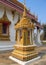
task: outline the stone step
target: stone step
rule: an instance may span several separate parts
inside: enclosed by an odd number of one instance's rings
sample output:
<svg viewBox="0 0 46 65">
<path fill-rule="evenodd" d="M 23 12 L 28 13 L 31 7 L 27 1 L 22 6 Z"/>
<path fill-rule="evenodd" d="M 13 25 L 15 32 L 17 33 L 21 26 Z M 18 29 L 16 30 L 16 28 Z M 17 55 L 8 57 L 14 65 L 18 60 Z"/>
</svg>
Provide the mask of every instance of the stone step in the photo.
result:
<svg viewBox="0 0 46 65">
<path fill-rule="evenodd" d="M 11 50 L 12 50 L 15 43 L 16 42 L 4 41 L 0 41 L 0 51 Z"/>
</svg>

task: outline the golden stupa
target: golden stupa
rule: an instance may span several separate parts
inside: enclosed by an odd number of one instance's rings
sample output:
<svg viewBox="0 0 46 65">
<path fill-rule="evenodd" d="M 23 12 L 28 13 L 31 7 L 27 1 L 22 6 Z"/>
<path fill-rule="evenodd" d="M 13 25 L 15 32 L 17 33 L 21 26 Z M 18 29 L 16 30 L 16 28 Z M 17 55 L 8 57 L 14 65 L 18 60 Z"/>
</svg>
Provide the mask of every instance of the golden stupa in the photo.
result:
<svg viewBox="0 0 46 65">
<path fill-rule="evenodd" d="M 19 22 L 15 25 L 16 33 L 16 43 L 14 47 L 14 49 L 12 53 L 12 55 L 13 57 L 23 61 L 27 61 L 32 59 L 38 56 L 38 54 L 35 50 L 35 47 L 37 46 L 33 45 L 32 40 L 32 36 L 31 38 L 32 34 L 33 33 L 31 33 L 33 29 L 34 31 L 34 27 L 35 27 L 33 23 L 30 21 L 29 20 L 26 15 L 26 9 L 24 5 L 24 10 L 22 18 L 20 21 L 21 22 Z"/>
</svg>

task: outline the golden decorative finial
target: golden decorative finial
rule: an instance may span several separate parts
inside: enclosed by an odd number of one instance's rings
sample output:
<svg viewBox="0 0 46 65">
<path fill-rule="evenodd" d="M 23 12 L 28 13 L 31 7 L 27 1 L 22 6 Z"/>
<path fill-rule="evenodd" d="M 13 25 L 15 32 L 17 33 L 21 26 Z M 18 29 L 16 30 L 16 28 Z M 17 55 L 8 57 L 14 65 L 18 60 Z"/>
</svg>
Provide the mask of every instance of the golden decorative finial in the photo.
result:
<svg viewBox="0 0 46 65">
<path fill-rule="evenodd" d="M 23 15 L 25 18 L 26 14 L 26 8 L 25 4 L 26 0 L 24 0 L 24 10 Z"/>
<path fill-rule="evenodd" d="M 6 12 L 6 8 L 4 8 L 4 12 L 3 19 L 6 20 L 7 18 Z"/>
</svg>

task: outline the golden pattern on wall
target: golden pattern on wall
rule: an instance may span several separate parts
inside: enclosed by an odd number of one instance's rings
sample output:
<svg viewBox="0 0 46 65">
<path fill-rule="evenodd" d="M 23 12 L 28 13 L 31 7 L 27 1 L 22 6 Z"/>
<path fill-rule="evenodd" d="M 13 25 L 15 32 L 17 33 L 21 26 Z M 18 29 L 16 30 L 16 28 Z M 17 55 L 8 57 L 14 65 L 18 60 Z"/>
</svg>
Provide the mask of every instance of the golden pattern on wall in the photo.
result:
<svg viewBox="0 0 46 65">
<path fill-rule="evenodd" d="M 0 18 L 0 40 L 2 41 L 6 41 L 10 40 L 9 31 L 9 26 L 11 23 L 8 19 L 6 14 L 6 10 L 4 10 L 4 14 L 2 18 Z"/>
</svg>

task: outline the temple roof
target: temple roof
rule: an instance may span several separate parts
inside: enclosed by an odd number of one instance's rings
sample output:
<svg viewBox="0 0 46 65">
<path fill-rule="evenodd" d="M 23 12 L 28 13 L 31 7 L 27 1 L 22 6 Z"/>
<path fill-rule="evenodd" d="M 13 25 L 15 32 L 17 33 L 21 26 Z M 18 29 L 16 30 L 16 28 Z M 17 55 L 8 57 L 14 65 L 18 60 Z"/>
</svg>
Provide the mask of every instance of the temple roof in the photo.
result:
<svg viewBox="0 0 46 65">
<path fill-rule="evenodd" d="M 23 28 L 28 28 L 33 29 L 34 27 L 33 23 L 31 22 L 30 24 L 30 21 L 26 18 L 22 18 L 19 23 L 18 22 L 15 26 L 16 29 Z"/>
<path fill-rule="evenodd" d="M 9 0 L 15 4 L 19 5 L 22 9 L 23 8 L 23 4 L 16 0 Z"/>
<path fill-rule="evenodd" d="M 11 8 L 13 8 L 11 9 L 18 11 L 21 15 L 23 12 L 23 4 L 16 0 L 0 0 L 0 3 Z M 27 10 L 27 15 L 30 19 L 34 20 L 34 21 L 40 28 L 41 24 L 40 26 L 37 20 L 37 19 L 38 18 L 33 15 Z"/>
<path fill-rule="evenodd" d="M 23 8 L 24 10 L 23 4 L 16 0 L 0 0 L 0 4 L 1 3 L 9 7 L 14 9 L 20 13 L 21 15 L 23 11 Z M 33 15 L 30 13 L 29 12 L 27 9 L 27 16 L 31 19 L 32 19 L 36 22 L 37 22 L 37 18 Z"/>
<path fill-rule="evenodd" d="M 16 29 L 23 28 L 27 28 L 34 29 L 34 24 L 28 19 L 26 13 L 26 9 L 24 5 L 24 10 L 22 18 L 20 21 L 21 22 L 18 22 L 15 26 Z"/>
</svg>

